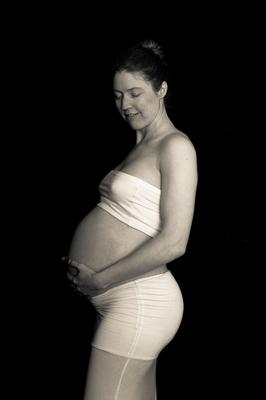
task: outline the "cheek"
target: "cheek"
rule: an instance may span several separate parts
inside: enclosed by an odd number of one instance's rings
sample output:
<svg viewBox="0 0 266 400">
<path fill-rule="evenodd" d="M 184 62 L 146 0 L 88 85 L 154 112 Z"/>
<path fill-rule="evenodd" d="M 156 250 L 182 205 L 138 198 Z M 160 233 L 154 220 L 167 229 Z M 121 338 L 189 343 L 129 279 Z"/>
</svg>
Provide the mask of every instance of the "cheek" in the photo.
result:
<svg viewBox="0 0 266 400">
<path fill-rule="evenodd" d="M 159 106 L 159 102 L 157 98 L 154 98 L 154 96 L 147 98 L 144 105 L 147 113 L 150 115 L 156 114 L 158 110 Z"/>
<path fill-rule="evenodd" d="M 150 111 L 157 108 L 158 106 L 158 99 L 156 97 L 149 95 L 151 96 L 146 96 L 139 101 L 139 106 L 140 106 L 144 109 L 150 110 Z"/>
</svg>

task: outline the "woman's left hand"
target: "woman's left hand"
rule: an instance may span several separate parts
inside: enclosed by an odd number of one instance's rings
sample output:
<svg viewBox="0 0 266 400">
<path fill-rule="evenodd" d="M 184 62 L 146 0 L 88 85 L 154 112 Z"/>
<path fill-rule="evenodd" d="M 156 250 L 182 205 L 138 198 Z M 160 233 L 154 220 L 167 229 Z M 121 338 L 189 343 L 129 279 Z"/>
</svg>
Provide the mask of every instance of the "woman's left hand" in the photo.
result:
<svg viewBox="0 0 266 400">
<path fill-rule="evenodd" d="M 89 298 L 90 297 L 99 294 L 99 289 L 96 278 L 97 273 L 88 268 L 86 265 L 77 263 L 76 265 L 71 262 L 68 269 L 67 276 L 71 283 L 75 291 L 84 296 Z"/>
</svg>

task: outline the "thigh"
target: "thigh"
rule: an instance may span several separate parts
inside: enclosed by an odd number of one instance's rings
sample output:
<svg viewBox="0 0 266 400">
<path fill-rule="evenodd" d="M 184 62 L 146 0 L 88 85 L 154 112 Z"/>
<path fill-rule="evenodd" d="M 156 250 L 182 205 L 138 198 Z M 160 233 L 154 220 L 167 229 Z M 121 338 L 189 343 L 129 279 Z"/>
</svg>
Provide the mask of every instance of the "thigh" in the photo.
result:
<svg viewBox="0 0 266 400">
<path fill-rule="evenodd" d="M 84 400 L 144 400 L 154 400 L 156 395 L 156 360 L 141 360 L 123 357 L 104 351 L 94 348 L 92 348 L 86 383 Z"/>
</svg>

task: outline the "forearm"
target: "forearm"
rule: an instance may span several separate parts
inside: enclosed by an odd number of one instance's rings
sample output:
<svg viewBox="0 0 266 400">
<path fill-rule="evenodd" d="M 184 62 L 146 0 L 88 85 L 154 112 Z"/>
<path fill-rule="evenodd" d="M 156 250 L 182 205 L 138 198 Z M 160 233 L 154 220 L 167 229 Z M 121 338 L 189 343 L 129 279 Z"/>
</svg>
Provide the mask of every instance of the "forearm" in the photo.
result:
<svg viewBox="0 0 266 400">
<path fill-rule="evenodd" d="M 164 264 L 168 263 L 184 254 L 184 246 L 177 242 L 175 243 L 170 243 L 164 235 L 160 233 L 155 237 L 153 239 L 149 240 L 127 256 L 97 273 L 97 280 L 100 288 L 106 288 L 114 284 L 119 283 L 146 273 Z"/>
</svg>

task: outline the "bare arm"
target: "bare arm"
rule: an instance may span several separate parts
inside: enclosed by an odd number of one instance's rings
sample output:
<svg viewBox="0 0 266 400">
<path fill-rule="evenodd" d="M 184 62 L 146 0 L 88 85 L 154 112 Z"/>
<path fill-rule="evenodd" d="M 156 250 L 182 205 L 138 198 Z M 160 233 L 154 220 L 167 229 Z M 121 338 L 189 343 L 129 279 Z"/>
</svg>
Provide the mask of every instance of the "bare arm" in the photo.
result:
<svg viewBox="0 0 266 400">
<path fill-rule="evenodd" d="M 197 171 L 196 156 L 194 148 L 190 141 L 186 137 L 174 135 L 167 138 L 162 145 L 160 166 L 162 183 L 161 201 L 160 205 L 161 221 L 161 231 L 153 238 L 147 241 L 133 252 L 96 274 L 95 278 L 99 288 L 105 288 L 109 286 L 135 277 L 152 270 L 181 256 L 185 253 L 193 218 L 195 198 L 197 183 Z"/>
</svg>

